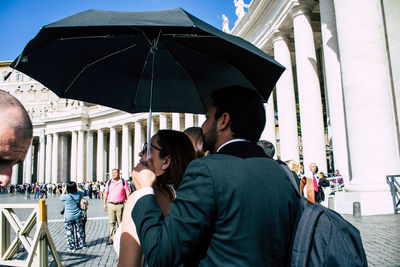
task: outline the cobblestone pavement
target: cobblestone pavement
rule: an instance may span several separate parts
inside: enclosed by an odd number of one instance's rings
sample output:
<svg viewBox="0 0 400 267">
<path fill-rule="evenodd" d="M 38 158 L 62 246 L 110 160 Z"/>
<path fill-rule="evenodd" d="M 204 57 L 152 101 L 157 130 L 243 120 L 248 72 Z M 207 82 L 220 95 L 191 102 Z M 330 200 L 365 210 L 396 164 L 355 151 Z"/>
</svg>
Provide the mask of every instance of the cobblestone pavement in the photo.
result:
<svg viewBox="0 0 400 267">
<path fill-rule="evenodd" d="M 109 229 L 107 213 L 103 211 L 101 200 L 93 199 L 89 200 L 88 219 L 86 231 L 87 235 L 86 239 L 88 247 L 74 252 L 68 252 L 63 221 L 63 216 L 58 212 L 62 209 L 62 204 L 58 197 L 49 196 L 46 202 L 48 209 L 48 223 L 50 232 L 62 262 L 67 266 L 116 266 L 117 261 L 117 257 L 112 247 L 106 245 Z M 359 229 L 370 266 L 396 266 L 400 267 L 400 215 L 390 215 L 368 216 L 358 218 L 351 215 L 343 215 L 347 220 Z M 6 194 L 0 194 L 0 203 L 38 203 L 38 200 L 29 199 L 25 200 L 23 196 L 9 196 Z M 26 220 L 30 212 L 29 210 L 17 210 L 16 213 L 21 221 Z M 26 258 L 26 253 L 22 248 L 15 257 L 22 259 Z M 56 266 L 50 252 L 49 260 L 50 266 Z M 35 230 L 36 229 L 32 229 L 32 236 Z"/>
</svg>

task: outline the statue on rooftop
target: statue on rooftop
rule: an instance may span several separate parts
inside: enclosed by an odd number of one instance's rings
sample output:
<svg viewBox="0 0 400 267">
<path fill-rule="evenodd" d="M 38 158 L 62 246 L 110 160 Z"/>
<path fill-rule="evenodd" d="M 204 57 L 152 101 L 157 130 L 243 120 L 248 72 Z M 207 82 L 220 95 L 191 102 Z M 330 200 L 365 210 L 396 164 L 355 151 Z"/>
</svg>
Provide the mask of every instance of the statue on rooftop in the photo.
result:
<svg viewBox="0 0 400 267">
<path fill-rule="evenodd" d="M 234 0 L 234 4 L 236 8 L 236 12 L 235 12 L 238 18 L 238 20 L 241 20 L 243 17 L 245 13 L 244 8 L 249 8 L 249 4 L 246 4 L 242 1 L 244 0 Z"/>
<path fill-rule="evenodd" d="M 222 24 L 222 28 L 223 32 L 230 33 L 229 25 L 229 21 L 228 17 L 224 14 L 222 16 L 223 21 Z"/>
</svg>

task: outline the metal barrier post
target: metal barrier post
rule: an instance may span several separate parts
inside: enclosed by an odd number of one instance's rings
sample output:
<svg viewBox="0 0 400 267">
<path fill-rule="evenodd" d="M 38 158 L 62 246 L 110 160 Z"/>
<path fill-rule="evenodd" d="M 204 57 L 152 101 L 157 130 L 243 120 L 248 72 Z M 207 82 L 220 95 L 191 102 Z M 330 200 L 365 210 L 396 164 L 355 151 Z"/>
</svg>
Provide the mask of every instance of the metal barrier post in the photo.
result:
<svg viewBox="0 0 400 267">
<path fill-rule="evenodd" d="M 328 200 L 328 208 L 332 210 L 336 209 L 334 207 L 334 198 L 333 197 L 329 197 Z"/>
<path fill-rule="evenodd" d="M 400 177 L 400 175 L 387 175 L 386 177 L 388 185 L 389 185 L 392 197 L 393 202 L 394 214 L 398 214 L 397 213 L 400 209 L 400 185 L 398 181 L 397 182 L 396 177 Z"/>
<path fill-rule="evenodd" d="M 361 217 L 361 206 L 360 202 L 353 202 L 353 216 L 357 217 Z"/>
</svg>

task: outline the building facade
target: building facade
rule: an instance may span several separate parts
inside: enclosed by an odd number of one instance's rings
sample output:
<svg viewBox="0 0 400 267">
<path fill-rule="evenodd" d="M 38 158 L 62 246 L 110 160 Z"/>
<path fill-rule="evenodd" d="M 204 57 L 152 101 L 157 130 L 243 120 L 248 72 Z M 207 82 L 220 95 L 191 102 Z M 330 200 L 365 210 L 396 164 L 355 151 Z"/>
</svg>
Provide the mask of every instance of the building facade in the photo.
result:
<svg viewBox="0 0 400 267">
<path fill-rule="evenodd" d="M 278 135 L 274 136 L 275 131 L 270 131 L 268 137 L 279 144 L 281 160 L 294 159 L 303 163 L 306 175 L 310 175 L 309 166 L 311 162 L 315 162 L 321 171 L 333 170 L 328 159 L 332 155 L 335 169 L 340 170 L 346 181 L 346 194 L 335 195 L 335 206 L 339 211 L 351 213 L 353 201 L 361 202 L 362 214 L 393 213 L 392 200 L 386 180 L 386 175 L 400 174 L 399 118 L 400 100 L 400 19 L 397 14 L 400 10 L 400 2 L 395 0 L 253 0 L 243 17 L 230 32 L 247 40 L 265 51 L 287 68 L 276 85 L 273 96 L 269 100 L 270 104 L 269 121 L 275 121 L 275 111 L 279 125 Z"/>
<path fill-rule="evenodd" d="M 362 215 L 392 213 L 393 206 L 385 175 L 400 174 L 400 137 L 399 133 L 400 99 L 400 29 L 400 2 L 396 0 L 253 0 L 248 6 L 247 12 L 236 21 L 233 29 L 229 30 L 225 22 L 225 30 L 249 41 L 272 56 L 286 68 L 266 106 L 267 124 L 262 138 L 276 144 L 278 157 L 282 160 L 293 160 L 303 164 L 305 175 L 309 175 L 309 164 L 314 161 L 324 173 L 339 169 L 345 180 L 345 192 L 335 194 L 335 209 L 344 213 L 351 213 L 353 202 L 361 202 Z M 0 88 L 11 93 L 21 100 L 32 117 L 34 128 L 34 139 L 24 164 L 15 167 L 13 183 L 24 182 L 100 181 L 105 179 L 112 168 L 117 167 L 122 170 L 122 177 L 128 178 L 132 168 L 138 161 L 138 154 L 147 137 L 147 114 L 130 114 L 109 108 L 71 100 L 60 99 L 45 87 L 15 70 L 8 80 L 0 82 Z M 155 113 L 152 122 L 152 132 L 165 128 L 181 130 L 191 126 L 201 126 L 205 116 L 195 114 Z M 0 72 L 4 77 L 11 70 L 8 66 L 12 62 L 1 62 Z"/>
</svg>

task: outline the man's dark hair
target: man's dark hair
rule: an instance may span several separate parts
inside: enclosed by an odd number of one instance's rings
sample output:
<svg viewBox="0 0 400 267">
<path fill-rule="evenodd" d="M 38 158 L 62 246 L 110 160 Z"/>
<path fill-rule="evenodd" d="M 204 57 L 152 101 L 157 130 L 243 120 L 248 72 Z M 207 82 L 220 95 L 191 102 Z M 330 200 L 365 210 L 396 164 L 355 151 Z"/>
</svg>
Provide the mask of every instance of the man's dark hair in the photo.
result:
<svg viewBox="0 0 400 267">
<path fill-rule="evenodd" d="M 25 139 L 32 138 L 33 134 L 33 129 L 30 117 L 26 110 L 20 102 L 20 101 L 10 94 L 0 89 L 0 113 L 4 112 L 9 109 L 14 108 L 19 108 L 21 112 L 22 116 L 21 120 L 17 120 L 12 122 L 10 126 L 14 128 L 17 135 L 18 135 L 23 139 Z"/>
<path fill-rule="evenodd" d="M 211 104 L 216 108 L 215 119 L 218 119 L 226 111 L 230 116 L 230 128 L 234 138 L 243 138 L 255 143 L 258 141 L 265 126 L 265 122 L 266 122 L 264 106 L 260 95 L 254 90 L 240 86 L 233 86 L 215 90 L 211 96 Z"/>
<path fill-rule="evenodd" d="M 273 158 L 275 154 L 275 149 L 274 145 L 270 142 L 266 140 L 259 140 L 257 143 L 257 145 L 259 145 L 269 157 Z"/>
</svg>

